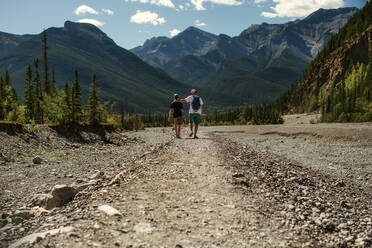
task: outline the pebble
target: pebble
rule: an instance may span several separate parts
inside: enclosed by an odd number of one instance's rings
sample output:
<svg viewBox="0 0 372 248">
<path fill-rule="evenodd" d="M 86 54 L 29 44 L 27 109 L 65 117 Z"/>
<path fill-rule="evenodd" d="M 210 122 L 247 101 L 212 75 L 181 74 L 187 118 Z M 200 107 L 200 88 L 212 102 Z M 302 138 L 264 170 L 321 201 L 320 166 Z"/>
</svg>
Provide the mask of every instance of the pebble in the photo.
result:
<svg viewBox="0 0 372 248">
<path fill-rule="evenodd" d="M 119 211 L 112 207 L 108 205 L 102 205 L 98 207 L 98 211 L 99 210 L 106 214 L 110 216 L 122 216 L 122 215 Z"/>
</svg>

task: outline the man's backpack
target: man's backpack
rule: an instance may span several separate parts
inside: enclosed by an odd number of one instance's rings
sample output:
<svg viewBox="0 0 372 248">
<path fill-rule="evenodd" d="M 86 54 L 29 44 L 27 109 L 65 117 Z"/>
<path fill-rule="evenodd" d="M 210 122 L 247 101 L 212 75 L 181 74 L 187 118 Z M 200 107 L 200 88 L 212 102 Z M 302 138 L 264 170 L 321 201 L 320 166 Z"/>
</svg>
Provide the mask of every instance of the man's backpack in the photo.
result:
<svg viewBox="0 0 372 248">
<path fill-rule="evenodd" d="M 192 108 L 194 111 L 198 111 L 200 108 L 200 97 L 198 96 L 193 96 L 192 107 Z"/>
</svg>

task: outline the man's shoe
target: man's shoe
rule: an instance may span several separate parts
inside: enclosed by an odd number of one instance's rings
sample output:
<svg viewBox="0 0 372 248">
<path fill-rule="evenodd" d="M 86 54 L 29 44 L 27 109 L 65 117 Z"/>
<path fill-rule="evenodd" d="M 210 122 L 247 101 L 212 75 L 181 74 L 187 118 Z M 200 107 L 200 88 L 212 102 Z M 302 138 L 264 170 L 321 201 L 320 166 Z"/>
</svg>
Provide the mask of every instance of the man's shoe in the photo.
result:
<svg viewBox="0 0 372 248">
<path fill-rule="evenodd" d="M 193 132 L 192 131 L 189 135 L 189 137 L 192 137 L 193 136 Z"/>
<path fill-rule="evenodd" d="M 198 136 L 194 136 L 194 139 L 198 139 Z"/>
</svg>

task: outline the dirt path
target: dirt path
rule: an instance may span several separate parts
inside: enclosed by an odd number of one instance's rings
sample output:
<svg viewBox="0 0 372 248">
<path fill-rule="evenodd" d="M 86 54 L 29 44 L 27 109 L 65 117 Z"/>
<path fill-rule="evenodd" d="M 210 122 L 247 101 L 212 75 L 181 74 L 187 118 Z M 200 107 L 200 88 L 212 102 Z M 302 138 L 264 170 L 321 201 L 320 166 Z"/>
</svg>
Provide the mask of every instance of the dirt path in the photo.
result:
<svg viewBox="0 0 372 248">
<path fill-rule="evenodd" d="M 148 154 L 123 170 L 115 184 L 109 183 L 111 179 L 98 185 L 94 190 L 82 192 L 71 203 L 48 214 L 32 219 L 33 225 L 28 234 L 37 233 L 38 238 L 29 243 L 30 239 L 19 240 L 13 243 L 14 247 L 106 247 L 298 247 L 325 247 L 346 246 L 368 247 L 372 242 L 371 196 L 362 190 L 350 184 L 317 173 L 305 168 L 281 160 L 276 156 L 239 145 L 230 141 L 213 135 L 202 130 L 198 140 L 184 138 L 175 140 L 160 151 Z M 62 228 L 59 233 L 41 237 L 40 232 Z M 102 207 L 107 205 L 114 208 L 112 215 L 104 211 Z"/>
<path fill-rule="evenodd" d="M 280 245 L 281 240 L 271 227 L 265 227 L 262 217 L 250 210 L 252 201 L 247 195 L 242 194 L 231 181 L 233 172 L 224 167 L 226 159 L 218 153 L 217 143 L 210 138 L 203 132 L 199 140 L 189 139 L 175 140 L 174 144 L 154 158 L 147 159 L 147 164 L 134 174 L 123 181 L 119 187 L 101 190 L 90 205 L 92 209 L 90 216 L 83 220 L 77 221 L 74 225 L 77 229 L 77 239 L 59 240 L 69 247 L 76 247 L 88 245 L 93 239 L 95 247 L 103 245 L 109 247 L 116 245 L 126 247 L 245 247 L 255 245 L 259 247 L 271 247 Z M 104 204 L 109 204 L 123 214 L 121 218 L 106 219 L 104 213 L 92 210 Z"/>
</svg>

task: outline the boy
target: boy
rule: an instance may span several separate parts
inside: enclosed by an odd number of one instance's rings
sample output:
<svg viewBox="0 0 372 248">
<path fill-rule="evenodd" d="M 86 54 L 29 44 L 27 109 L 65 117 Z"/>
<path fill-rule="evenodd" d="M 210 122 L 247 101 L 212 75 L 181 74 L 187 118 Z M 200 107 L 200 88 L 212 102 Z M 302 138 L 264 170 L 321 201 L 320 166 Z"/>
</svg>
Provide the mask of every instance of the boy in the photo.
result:
<svg viewBox="0 0 372 248">
<path fill-rule="evenodd" d="M 171 119 L 172 112 L 173 110 L 174 127 L 176 135 L 176 138 L 181 138 L 180 135 L 182 122 L 183 122 L 182 114 L 183 106 L 182 102 L 181 102 L 178 94 L 174 94 L 174 100 L 171 105 L 170 107 L 168 120 L 170 123 Z"/>
</svg>

